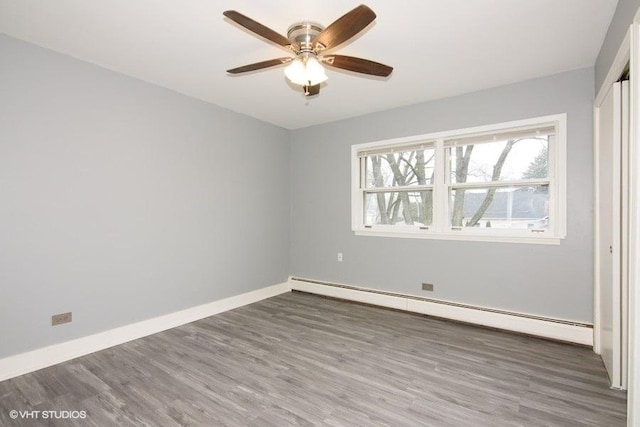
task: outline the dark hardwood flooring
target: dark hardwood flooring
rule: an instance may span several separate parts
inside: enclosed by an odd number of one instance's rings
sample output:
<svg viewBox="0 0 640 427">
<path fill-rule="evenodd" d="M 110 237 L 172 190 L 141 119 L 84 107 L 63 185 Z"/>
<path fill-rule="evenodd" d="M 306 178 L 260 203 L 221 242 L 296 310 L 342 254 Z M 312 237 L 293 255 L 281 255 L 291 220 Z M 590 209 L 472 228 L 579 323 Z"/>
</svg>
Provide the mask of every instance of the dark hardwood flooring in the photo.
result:
<svg viewBox="0 0 640 427">
<path fill-rule="evenodd" d="M 358 426 L 625 426 L 626 393 L 610 390 L 602 362 L 590 349 L 400 312 L 294 292 L 263 301 L 0 383 L 0 426 L 70 425 L 93 426 L 280 426 L 297 425 Z M 86 411 L 86 419 L 10 419 L 10 411 Z"/>
</svg>

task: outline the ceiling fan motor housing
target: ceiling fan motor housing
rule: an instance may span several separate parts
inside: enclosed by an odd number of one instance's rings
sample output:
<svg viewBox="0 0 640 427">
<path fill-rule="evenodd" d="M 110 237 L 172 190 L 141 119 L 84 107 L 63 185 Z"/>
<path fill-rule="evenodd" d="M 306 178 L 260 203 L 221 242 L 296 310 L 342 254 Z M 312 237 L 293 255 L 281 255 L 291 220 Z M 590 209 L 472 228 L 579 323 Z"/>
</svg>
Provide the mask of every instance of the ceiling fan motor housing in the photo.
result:
<svg viewBox="0 0 640 427">
<path fill-rule="evenodd" d="M 290 26 L 287 32 L 287 37 L 290 42 L 299 46 L 300 46 L 300 52 L 313 52 L 314 50 L 310 43 L 315 39 L 315 37 L 323 31 L 324 27 L 317 23 L 306 21 L 294 24 Z"/>
</svg>

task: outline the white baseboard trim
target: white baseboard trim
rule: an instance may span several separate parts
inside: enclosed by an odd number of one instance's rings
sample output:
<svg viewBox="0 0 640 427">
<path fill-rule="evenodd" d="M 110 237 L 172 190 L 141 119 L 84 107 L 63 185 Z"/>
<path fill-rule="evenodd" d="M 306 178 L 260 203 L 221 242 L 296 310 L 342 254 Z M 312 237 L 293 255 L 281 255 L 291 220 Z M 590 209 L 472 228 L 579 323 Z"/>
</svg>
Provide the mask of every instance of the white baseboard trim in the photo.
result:
<svg viewBox="0 0 640 427">
<path fill-rule="evenodd" d="M 291 289 L 316 294 L 418 313 L 443 318 L 527 334 L 546 338 L 589 346 L 593 346 L 593 327 L 589 324 L 509 312 L 481 307 L 477 307 L 445 301 L 395 293 L 360 287 L 316 281 L 310 279 L 290 278 Z"/>
<path fill-rule="evenodd" d="M 260 289 L 165 315 L 76 339 L 0 359 L 0 382 L 8 379 L 44 368 L 117 345 L 179 326 L 281 294 L 292 291 L 288 282 L 270 286 Z"/>
</svg>

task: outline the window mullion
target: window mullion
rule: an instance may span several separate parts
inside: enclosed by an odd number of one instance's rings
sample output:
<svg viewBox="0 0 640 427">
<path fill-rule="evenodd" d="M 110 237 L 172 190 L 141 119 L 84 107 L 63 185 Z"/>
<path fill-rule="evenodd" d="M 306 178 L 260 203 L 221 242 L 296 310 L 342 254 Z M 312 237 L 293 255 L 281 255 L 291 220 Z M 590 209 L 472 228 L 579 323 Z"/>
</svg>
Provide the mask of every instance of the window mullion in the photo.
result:
<svg viewBox="0 0 640 427">
<path fill-rule="evenodd" d="M 437 139 L 435 146 L 434 184 L 433 222 L 433 227 L 436 231 L 440 232 L 444 231 L 447 223 L 448 197 L 447 181 L 446 177 L 448 173 L 448 161 L 444 147 L 444 143 L 443 139 Z"/>
<path fill-rule="evenodd" d="M 358 175 L 357 189 L 352 196 L 358 198 L 354 202 L 352 199 L 352 210 L 354 210 L 353 214 L 355 218 L 354 221 L 353 226 L 357 228 L 364 226 L 364 208 L 365 204 L 364 199 L 365 192 L 364 190 L 366 178 L 366 158 L 362 157 L 356 157 L 358 163 L 359 177 Z"/>
<path fill-rule="evenodd" d="M 559 172 L 557 168 L 556 147 L 556 136 L 550 136 L 548 142 L 548 176 L 551 182 L 558 183 L 558 176 Z M 549 185 L 549 212 L 551 213 L 549 217 L 549 230 L 555 235 L 558 231 L 557 227 L 559 215 L 557 208 L 557 195 L 555 189 L 557 186 L 555 187 Z"/>
</svg>

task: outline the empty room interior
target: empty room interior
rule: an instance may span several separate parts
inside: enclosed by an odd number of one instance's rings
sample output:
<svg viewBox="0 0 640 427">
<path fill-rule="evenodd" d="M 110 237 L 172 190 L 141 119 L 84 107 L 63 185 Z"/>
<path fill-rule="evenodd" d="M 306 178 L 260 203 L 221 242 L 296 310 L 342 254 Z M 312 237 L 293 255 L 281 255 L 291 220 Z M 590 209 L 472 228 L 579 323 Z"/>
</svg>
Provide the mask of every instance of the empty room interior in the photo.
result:
<svg viewBox="0 0 640 427">
<path fill-rule="evenodd" d="M 290 426 L 640 426 L 639 323 L 640 291 L 640 0 L 426 0 L 349 2 L 120 0 L 0 0 L 0 426 Z"/>
</svg>

